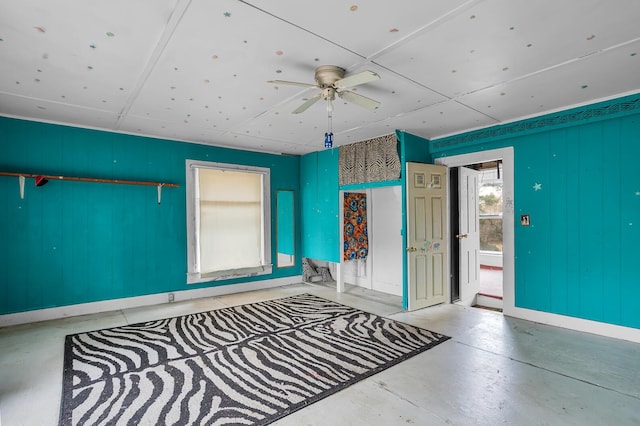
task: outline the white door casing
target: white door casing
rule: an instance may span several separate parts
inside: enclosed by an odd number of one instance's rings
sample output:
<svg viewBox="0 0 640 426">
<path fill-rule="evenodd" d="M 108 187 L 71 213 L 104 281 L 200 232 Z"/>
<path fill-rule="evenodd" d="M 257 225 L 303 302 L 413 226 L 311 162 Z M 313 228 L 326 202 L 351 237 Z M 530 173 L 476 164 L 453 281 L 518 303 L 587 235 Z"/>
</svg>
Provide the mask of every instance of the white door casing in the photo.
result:
<svg viewBox="0 0 640 426">
<path fill-rule="evenodd" d="M 448 301 L 448 265 L 447 210 L 446 167 L 428 164 L 414 163 L 406 163 L 407 209 L 407 234 L 408 310 L 415 310 Z"/>
<path fill-rule="evenodd" d="M 514 151 L 512 146 L 493 150 L 481 151 L 458 155 L 436 158 L 434 162 L 449 167 L 455 167 L 502 159 L 503 195 L 503 310 L 504 315 L 516 316 L 515 299 L 515 263 L 514 212 Z M 521 318 L 530 319 L 525 316 L 518 316 Z"/>
<path fill-rule="evenodd" d="M 479 220 L 479 172 L 465 167 L 459 167 L 459 233 L 455 236 L 459 241 L 459 267 L 460 303 L 470 307 L 476 303 L 476 299 L 479 288 L 479 276 L 480 272 L 479 257 L 480 243 Z"/>
</svg>

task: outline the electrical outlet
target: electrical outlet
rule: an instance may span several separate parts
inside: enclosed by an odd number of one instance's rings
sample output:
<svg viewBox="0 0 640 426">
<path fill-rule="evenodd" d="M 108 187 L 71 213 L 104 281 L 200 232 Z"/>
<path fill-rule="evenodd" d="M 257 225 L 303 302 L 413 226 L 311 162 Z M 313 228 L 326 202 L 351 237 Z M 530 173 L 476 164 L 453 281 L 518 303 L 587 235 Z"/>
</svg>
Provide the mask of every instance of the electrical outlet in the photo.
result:
<svg viewBox="0 0 640 426">
<path fill-rule="evenodd" d="M 169 303 L 174 302 L 174 293 L 168 293 L 168 301 Z"/>
</svg>

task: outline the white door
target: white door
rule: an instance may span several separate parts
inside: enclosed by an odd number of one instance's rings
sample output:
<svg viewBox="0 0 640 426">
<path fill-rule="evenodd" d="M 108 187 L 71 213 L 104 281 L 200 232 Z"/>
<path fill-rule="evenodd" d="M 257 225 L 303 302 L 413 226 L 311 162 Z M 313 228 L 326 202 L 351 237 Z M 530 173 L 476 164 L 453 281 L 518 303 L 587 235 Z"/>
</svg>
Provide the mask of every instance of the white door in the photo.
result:
<svg viewBox="0 0 640 426">
<path fill-rule="evenodd" d="M 445 302 L 447 298 L 447 246 L 446 223 L 446 202 L 447 198 L 446 183 L 446 167 L 434 165 L 417 163 L 407 163 L 407 232 L 408 292 L 408 310 L 414 310 Z"/>
<path fill-rule="evenodd" d="M 479 172 L 465 167 L 459 167 L 459 232 L 456 236 L 459 240 L 459 269 L 460 303 L 471 306 L 475 303 L 477 294 L 479 290 L 479 276 L 480 272 L 479 257 L 480 243 L 479 220 Z"/>
</svg>

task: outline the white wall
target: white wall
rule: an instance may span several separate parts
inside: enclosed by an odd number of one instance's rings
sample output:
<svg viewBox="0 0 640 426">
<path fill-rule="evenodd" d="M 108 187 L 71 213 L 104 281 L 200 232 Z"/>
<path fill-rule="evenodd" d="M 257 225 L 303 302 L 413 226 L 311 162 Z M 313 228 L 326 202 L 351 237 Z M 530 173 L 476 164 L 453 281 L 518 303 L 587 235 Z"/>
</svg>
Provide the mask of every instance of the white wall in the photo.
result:
<svg viewBox="0 0 640 426">
<path fill-rule="evenodd" d="M 370 220 L 370 233 L 374 235 L 370 246 L 373 253 L 372 276 L 372 289 L 374 290 L 401 296 L 402 292 L 402 276 L 403 248 L 401 231 L 402 227 L 402 192 L 400 186 L 376 188 L 372 192 L 373 216 Z"/>
<path fill-rule="evenodd" d="M 479 254 L 479 259 L 480 265 L 484 265 L 493 267 L 502 268 L 503 266 L 503 257 L 502 252 L 480 251 Z"/>
</svg>

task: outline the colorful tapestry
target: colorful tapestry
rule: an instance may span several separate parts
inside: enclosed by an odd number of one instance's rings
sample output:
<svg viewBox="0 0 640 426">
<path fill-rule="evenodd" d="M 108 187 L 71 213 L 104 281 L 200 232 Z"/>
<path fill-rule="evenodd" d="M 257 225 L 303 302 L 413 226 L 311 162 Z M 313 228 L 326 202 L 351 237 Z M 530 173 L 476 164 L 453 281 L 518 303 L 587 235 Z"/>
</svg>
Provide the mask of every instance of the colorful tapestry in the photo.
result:
<svg viewBox="0 0 640 426">
<path fill-rule="evenodd" d="M 367 205 L 366 194 L 362 193 L 344 193 L 344 260 L 366 259 L 368 252 L 367 212 Z"/>
</svg>

